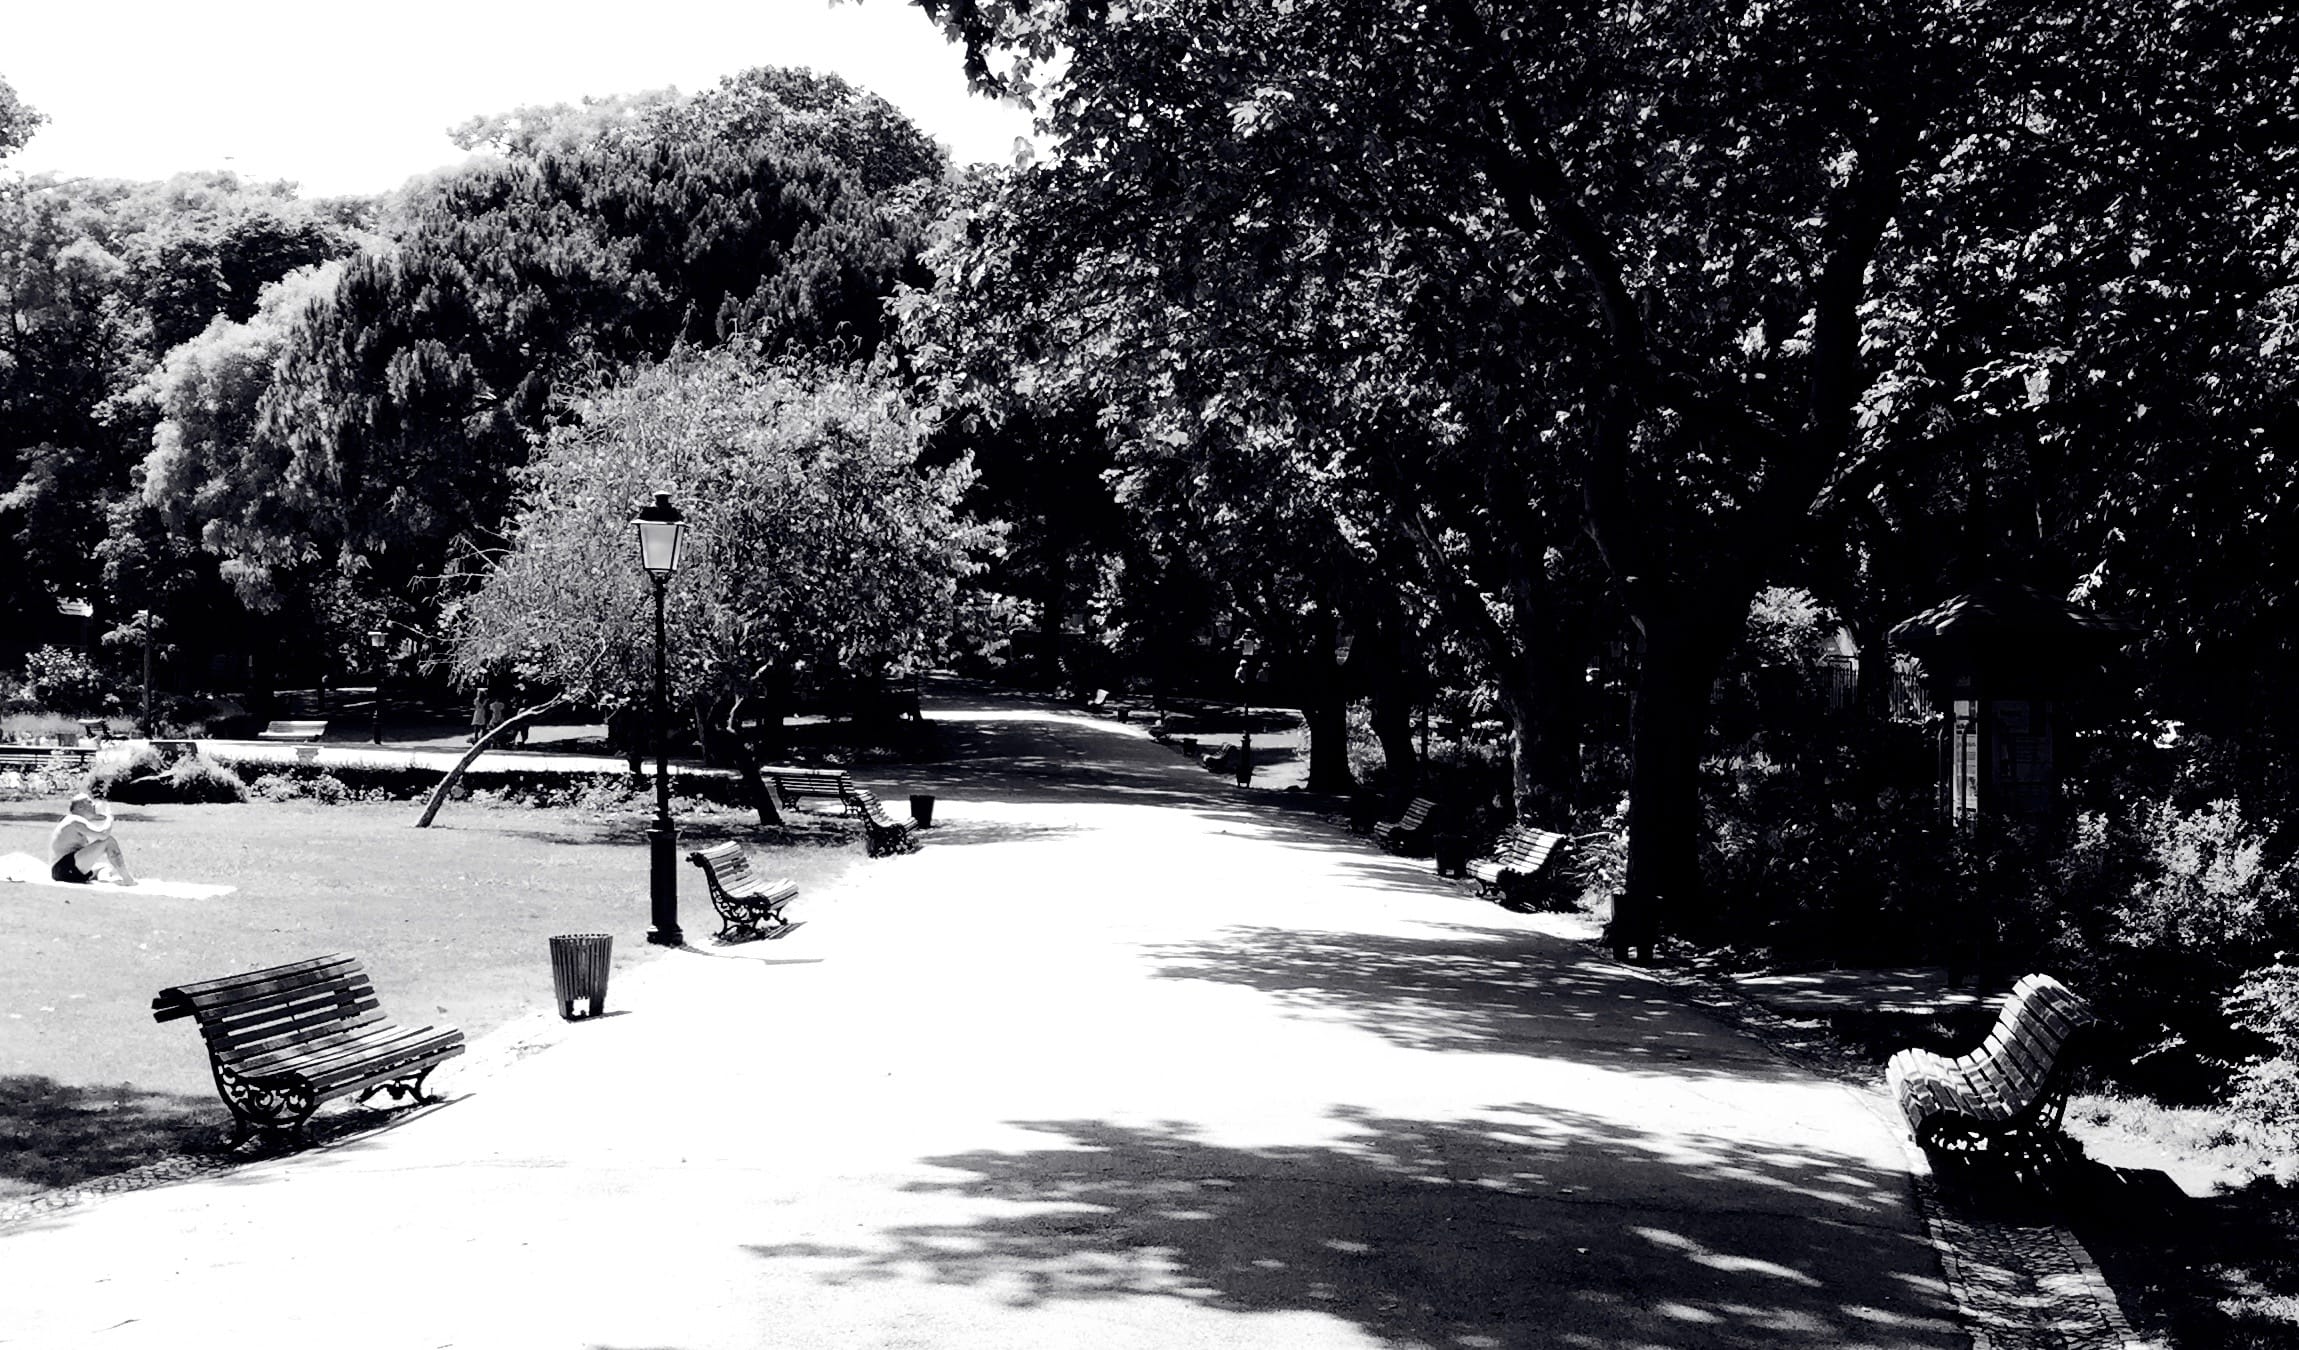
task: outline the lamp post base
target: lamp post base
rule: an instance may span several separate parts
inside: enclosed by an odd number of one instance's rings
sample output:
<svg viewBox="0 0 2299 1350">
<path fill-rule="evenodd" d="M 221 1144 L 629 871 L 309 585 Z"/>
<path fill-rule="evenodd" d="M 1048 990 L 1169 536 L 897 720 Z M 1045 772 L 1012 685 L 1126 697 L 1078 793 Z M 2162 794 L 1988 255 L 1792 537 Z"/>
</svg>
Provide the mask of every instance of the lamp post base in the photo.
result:
<svg viewBox="0 0 2299 1350">
<path fill-rule="evenodd" d="M 647 829 L 650 860 L 651 927 L 645 938 L 652 945 L 681 946 L 685 943 L 678 919 L 677 880 L 675 853 L 678 835 L 675 827 L 666 819 L 659 819 Z"/>
</svg>

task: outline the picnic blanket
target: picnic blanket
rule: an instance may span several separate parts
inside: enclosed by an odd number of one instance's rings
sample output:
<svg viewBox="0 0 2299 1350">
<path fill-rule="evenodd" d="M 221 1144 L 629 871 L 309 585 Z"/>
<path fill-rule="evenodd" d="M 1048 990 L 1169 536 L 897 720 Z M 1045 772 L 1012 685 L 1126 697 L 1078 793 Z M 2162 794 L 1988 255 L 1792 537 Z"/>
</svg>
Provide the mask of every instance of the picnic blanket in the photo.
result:
<svg viewBox="0 0 2299 1350">
<path fill-rule="evenodd" d="M 0 856 L 0 880 L 70 891 L 192 899 L 209 899 L 233 893 L 238 888 L 228 885 L 146 879 L 131 887 L 108 882 L 68 883 L 54 881 L 48 865 L 29 853 L 15 852 Z"/>
</svg>

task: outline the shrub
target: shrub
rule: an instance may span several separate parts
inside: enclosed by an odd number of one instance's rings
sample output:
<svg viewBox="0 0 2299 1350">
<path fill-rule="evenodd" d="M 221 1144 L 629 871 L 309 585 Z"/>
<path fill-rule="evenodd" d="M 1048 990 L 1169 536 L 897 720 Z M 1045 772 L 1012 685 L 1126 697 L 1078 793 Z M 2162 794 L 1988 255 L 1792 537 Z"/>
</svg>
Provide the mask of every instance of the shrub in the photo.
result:
<svg viewBox="0 0 2299 1350">
<path fill-rule="evenodd" d="M 309 798 L 323 805 L 338 805 L 355 795 L 342 779 L 331 773 L 322 772 L 311 776 L 303 785 Z"/>
<path fill-rule="evenodd" d="M 239 803 L 248 800 L 248 789 L 236 773 L 201 756 L 189 756 L 177 761 L 166 776 L 170 794 L 167 800 L 184 803 Z"/>
<path fill-rule="evenodd" d="M 1953 913 L 1972 893 L 1969 884 L 1952 885 L 1953 841 L 1940 827 L 1930 793 L 1829 783 L 1758 752 L 1712 759 L 1704 769 L 1710 808 L 1703 852 L 1704 902 L 1682 919 L 1686 936 L 1704 944 L 1760 948 L 1776 959 L 1896 963 L 1944 949 L 1961 926 Z"/>
<path fill-rule="evenodd" d="M 90 780 L 89 791 L 95 796 L 130 804 L 162 799 L 144 795 L 140 786 L 165 774 L 170 769 L 170 760 L 159 751 L 147 744 L 139 746 L 123 760 L 99 756 Z"/>
<path fill-rule="evenodd" d="M 90 792 L 124 804 L 245 802 L 250 791 L 234 771 L 197 754 L 170 761 L 149 745 L 140 747 L 126 759 L 101 767 L 91 780 Z"/>
<path fill-rule="evenodd" d="M 74 714 L 88 714 L 104 711 L 105 681 L 99 669 L 82 654 L 70 648 L 48 644 L 29 653 L 25 662 L 25 687 L 30 697 L 46 710 Z"/>
<path fill-rule="evenodd" d="M 2268 1053 L 2248 1058 L 2237 1073 L 2230 1103 L 2238 1114 L 2280 1132 L 2299 1130 L 2299 968 L 2279 962 L 2244 974 L 2222 1006 L 2230 1024 L 2267 1042 Z"/>
<path fill-rule="evenodd" d="M 2063 967 L 2110 1021 L 2111 1061 L 2127 1084 L 2173 1100 L 2199 1102 L 2220 1093 L 2233 1065 L 2257 1045 L 2251 1035 L 2231 1027 L 2222 1008 L 2246 974 L 2266 966 L 2293 931 L 2294 897 L 2290 864 L 2270 865 L 2265 854 L 2265 831 L 2248 820 L 2234 799 L 2220 799 L 2186 811 L 2169 799 L 2142 803 L 2120 821 L 2104 813 L 2084 814 L 2048 881 L 2049 900 L 2066 918 L 2043 957 Z"/>
<path fill-rule="evenodd" d="M 286 801 L 295 800 L 307 795 L 303 781 L 294 775 L 275 773 L 268 773 L 260 776 L 248 785 L 251 798 L 266 801 Z"/>
</svg>

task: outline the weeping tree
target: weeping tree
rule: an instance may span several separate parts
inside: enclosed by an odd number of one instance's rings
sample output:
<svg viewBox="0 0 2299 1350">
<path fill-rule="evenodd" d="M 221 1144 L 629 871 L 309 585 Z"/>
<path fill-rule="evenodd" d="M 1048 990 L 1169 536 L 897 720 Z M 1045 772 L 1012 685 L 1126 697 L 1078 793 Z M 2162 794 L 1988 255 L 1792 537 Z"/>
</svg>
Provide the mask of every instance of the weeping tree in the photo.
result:
<svg viewBox="0 0 2299 1350">
<path fill-rule="evenodd" d="M 964 518 L 959 504 L 974 475 L 969 461 L 921 462 L 926 427 L 901 395 L 864 368 L 762 360 L 739 347 L 673 355 L 579 401 L 521 477 L 509 543 L 456 616 L 455 673 L 473 684 L 507 670 L 549 697 L 509 719 L 510 726 L 567 702 L 615 705 L 652 688 L 651 586 L 637 565 L 629 521 L 636 507 L 657 491 L 670 493 L 694 532 L 688 562 L 670 583 L 668 697 L 707 724 L 722 724 L 736 706 L 760 708 L 771 725 L 798 665 L 870 676 L 908 674 L 941 655 L 957 610 L 957 587 L 999 543 L 997 531 Z M 773 804 L 759 787 L 752 745 L 733 737 L 764 822 L 773 820 Z"/>
</svg>

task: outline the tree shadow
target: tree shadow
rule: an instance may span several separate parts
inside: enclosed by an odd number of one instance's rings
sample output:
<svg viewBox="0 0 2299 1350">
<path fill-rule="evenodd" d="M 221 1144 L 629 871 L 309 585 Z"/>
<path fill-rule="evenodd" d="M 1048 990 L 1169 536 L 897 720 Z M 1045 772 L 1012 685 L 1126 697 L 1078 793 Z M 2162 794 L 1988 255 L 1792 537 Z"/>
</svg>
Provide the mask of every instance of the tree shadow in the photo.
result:
<svg viewBox="0 0 2299 1350">
<path fill-rule="evenodd" d="M 41 1075 L 0 1075 L 0 1204 L 23 1194 L 76 1186 L 174 1158 L 224 1159 L 226 1117 L 215 1098 L 142 1090 L 126 1084 L 104 1088 L 63 1084 Z"/>
<path fill-rule="evenodd" d="M 2142 1331 L 2164 1336 L 2180 1346 L 2299 1347 L 2299 1188 L 2270 1177 L 2258 1177 L 2241 1187 L 2192 1198 L 2160 1170 L 2116 1168 L 2089 1159 L 2076 1162 L 2054 1191 L 2054 1213 L 2065 1218 L 2117 1292 L 2127 1315 Z M 1968 1203 L 2001 1205 L 2001 1201 L 1967 1196 Z"/>
<path fill-rule="evenodd" d="M 927 1160 L 956 1176 L 913 1183 L 907 1191 L 951 1219 L 894 1223 L 850 1243 L 754 1244 L 753 1253 L 853 1291 L 900 1281 L 987 1287 L 1014 1308 L 1154 1296 L 1223 1312 L 1319 1314 L 1351 1323 L 1387 1344 L 1467 1347 L 1712 1345 L 1859 1346 L 1959 1344 L 1933 1251 L 1908 1212 L 1907 1177 L 1852 1156 L 1650 1127 L 1545 1106 L 1516 1105 L 1492 1120 L 1435 1122 L 1343 1113 L 1344 1137 L 1327 1146 L 1240 1147 L 1200 1138 L 1184 1126 L 1135 1127 L 1094 1120 L 1023 1123 L 1051 1139 L 1042 1150 L 972 1152 Z"/>
<path fill-rule="evenodd" d="M 1676 1076 L 1716 1075 L 1767 1080 L 1802 1079 L 1808 1075 L 1688 1004 L 1680 991 L 1558 939 L 1523 929 L 1454 924 L 1432 937 L 1238 927 L 1207 940 L 1149 948 L 1162 977 L 1256 988 L 1299 1016 L 1349 1021 L 1406 1049 L 1443 1052 L 1526 1053 L 1611 1066 L 1643 1061 Z"/>
<path fill-rule="evenodd" d="M 340 1146 L 393 1129 L 459 1098 L 407 1107 L 381 1098 L 370 1104 L 345 1100 L 327 1104 L 308 1121 L 301 1137 L 263 1131 L 234 1143 L 230 1111 L 215 1096 L 145 1090 L 126 1084 L 104 1087 L 65 1084 L 41 1075 L 0 1075 L 0 1231 L 18 1225 L 62 1204 L 207 1176 L 242 1185 L 255 1176 L 240 1170 L 248 1164 Z"/>
<path fill-rule="evenodd" d="M 1083 832 L 1081 827 L 1011 821 L 961 818 L 938 820 L 932 827 L 918 832 L 915 836 L 922 846 L 961 846 L 1019 842 L 1076 835 Z"/>
</svg>

